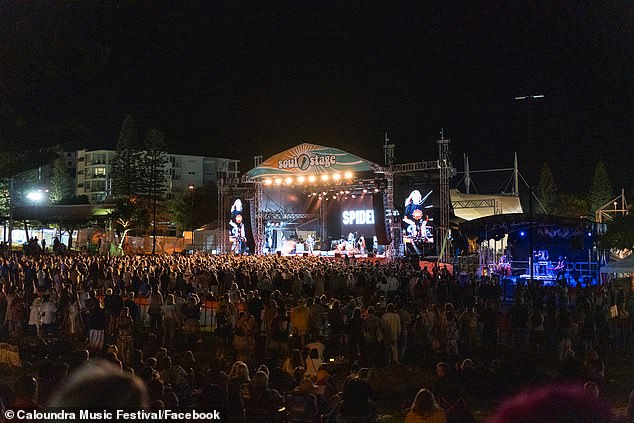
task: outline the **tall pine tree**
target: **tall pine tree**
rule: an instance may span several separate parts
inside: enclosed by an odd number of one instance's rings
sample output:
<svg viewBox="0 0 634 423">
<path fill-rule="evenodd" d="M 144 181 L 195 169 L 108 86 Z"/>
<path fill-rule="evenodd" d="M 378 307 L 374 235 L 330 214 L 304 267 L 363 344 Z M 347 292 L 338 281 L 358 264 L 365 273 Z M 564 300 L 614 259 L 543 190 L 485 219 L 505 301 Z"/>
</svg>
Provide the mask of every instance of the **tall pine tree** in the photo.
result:
<svg viewBox="0 0 634 423">
<path fill-rule="evenodd" d="M 536 195 L 541 206 L 536 209 L 540 212 L 543 212 L 547 214 L 555 213 L 557 208 L 558 201 L 557 200 L 557 187 L 551 170 L 547 162 L 543 166 L 541 172 L 539 184 L 536 191 Z"/>
<path fill-rule="evenodd" d="M 70 192 L 70 186 L 68 170 L 65 161 L 63 157 L 59 157 L 54 161 L 53 174 L 50 185 L 49 197 L 52 203 L 59 203 L 63 200 L 72 196 Z"/>
<path fill-rule="evenodd" d="M 599 161 L 595 167 L 593 178 L 588 194 L 588 200 L 591 212 L 593 216 L 597 209 L 609 202 L 613 197 L 613 193 L 611 183 L 605 166 L 603 162 Z"/>
<path fill-rule="evenodd" d="M 112 177 L 112 194 L 114 198 L 130 198 L 139 195 L 143 189 L 142 185 L 144 169 L 143 170 L 142 153 L 139 151 L 137 130 L 133 118 L 128 114 L 123 122 L 117 143 L 116 151 L 113 160 L 111 169 Z"/>
<path fill-rule="evenodd" d="M 157 129 L 151 129 L 148 133 L 145 140 L 145 150 L 143 158 L 144 166 L 144 194 L 148 199 L 152 209 L 152 234 L 153 238 L 152 251 L 153 255 L 156 249 L 157 207 L 162 200 L 167 189 L 167 178 L 166 166 L 168 159 L 165 150 L 163 134 Z"/>
</svg>

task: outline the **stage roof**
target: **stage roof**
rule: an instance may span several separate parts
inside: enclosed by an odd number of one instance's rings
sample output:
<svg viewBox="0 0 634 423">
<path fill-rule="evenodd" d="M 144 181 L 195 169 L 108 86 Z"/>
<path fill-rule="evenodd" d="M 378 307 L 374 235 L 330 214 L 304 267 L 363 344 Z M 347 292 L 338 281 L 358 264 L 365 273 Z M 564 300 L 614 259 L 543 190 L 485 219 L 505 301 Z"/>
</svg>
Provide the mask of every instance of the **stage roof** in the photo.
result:
<svg viewBox="0 0 634 423">
<path fill-rule="evenodd" d="M 551 215 L 535 214 L 532 219 L 529 213 L 520 214 L 502 214 L 489 216 L 461 223 L 460 228 L 463 234 L 470 236 L 475 236 L 484 239 L 493 237 L 496 232 L 503 234 L 528 229 L 533 221 L 534 229 L 543 236 L 564 238 L 589 232 L 594 233 L 596 223 L 585 219 L 577 219 Z"/>
<path fill-rule="evenodd" d="M 279 177 L 303 175 L 317 175 L 338 173 L 343 175 L 347 172 L 357 173 L 370 171 L 381 167 L 374 163 L 336 148 L 328 147 L 308 143 L 304 143 L 272 156 L 245 174 L 246 178 L 253 179 L 272 177 Z"/>
<path fill-rule="evenodd" d="M 615 261 L 610 262 L 607 266 L 601 267 L 600 272 L 603 273 L 628 274 L 634 274 L 634 254 L 632 254 L 627 257 L 621 260 Z"/>
<path fill-rule="evenodd" d="M 490 195 L 484 194 L 467 194 L 459 192 L 457 189 L 451 189 L 450 196 L 454 212 L 456 216 L 468 221 L 496 214 L 514 214 L 523 212 L 519 197 L 511 195 L 495 194 Z"/>
</svg>

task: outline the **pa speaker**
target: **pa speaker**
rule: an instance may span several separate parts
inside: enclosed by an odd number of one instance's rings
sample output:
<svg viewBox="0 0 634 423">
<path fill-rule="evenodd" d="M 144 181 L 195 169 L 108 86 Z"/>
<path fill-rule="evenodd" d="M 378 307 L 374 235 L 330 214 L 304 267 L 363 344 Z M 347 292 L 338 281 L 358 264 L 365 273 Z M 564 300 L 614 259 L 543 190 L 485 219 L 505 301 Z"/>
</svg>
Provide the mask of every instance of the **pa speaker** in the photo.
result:
<svg viewBox="0 0 634 423">
<path fill-rule="evenodd" d="M 276 251 L 276 255 L 279 257 L 281 257 L 282 253 L 281 251 Z"/>
<path fill-rule="evenodd" d="M 385 213 L 384 200 L 384 194 L 381 192 L 372 194 L 373 203 L 373 207 L 375 215 L 375 232 L 377 239 L 378 245 L 386 245 L 390 244 L 391 240 L 387 230 Z"/>
<path fill-rule="evenodd" d="M 303 252 L 303 255 L 302 253 L 303 257 L 307 257 L 309 255 L 308 252 Z"/>
</svg>

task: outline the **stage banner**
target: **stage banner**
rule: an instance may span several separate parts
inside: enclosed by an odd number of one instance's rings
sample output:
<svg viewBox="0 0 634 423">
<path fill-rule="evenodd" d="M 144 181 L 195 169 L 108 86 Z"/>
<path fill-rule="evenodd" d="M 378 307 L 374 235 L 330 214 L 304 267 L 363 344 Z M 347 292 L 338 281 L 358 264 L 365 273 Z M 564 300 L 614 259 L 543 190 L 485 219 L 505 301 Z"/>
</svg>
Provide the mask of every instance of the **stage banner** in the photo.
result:
<svg viewBox="0 0 634 423">
<path fill-rule="evenodd" d="M 299 175 L 317 175 L 337 173 L 344 174 L 348 172 L 356 173 L 369 171 L 378 166 L 368 161 L 339 149 L 306 143 L 304 143 L 290 149 L 277 154 L 264 161 L 258 166 L 246 173 L 245 176 L 250 179 L 256 179 L 270 177 L 279 177 Z"/>
</svg>

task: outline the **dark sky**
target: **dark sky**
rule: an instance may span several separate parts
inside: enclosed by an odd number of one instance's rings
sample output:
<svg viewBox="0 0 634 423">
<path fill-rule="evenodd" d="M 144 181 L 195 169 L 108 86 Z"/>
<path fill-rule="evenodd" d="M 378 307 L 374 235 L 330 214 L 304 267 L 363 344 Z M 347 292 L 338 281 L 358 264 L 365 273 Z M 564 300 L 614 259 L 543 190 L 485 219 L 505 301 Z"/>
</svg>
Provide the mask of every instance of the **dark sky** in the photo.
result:
<svg viewBox="0 0 634 423">
<path fill-rule="evenodd" d="M 513 152 L 518 151 L 521 171 L 535 182 L 544 161 L 549 162 L 561 189 L 582 192 L 588 188 L 594 165 L 599 159 L 606 161 L 614 187 L 630 190 L 634 183 L 634 20 L 631 3 L 619 1 L 485 1 L 393 2 L 206 2 L 114 1 L 67 1 L 67 12 L 36 17 L 63 41 L 80 43 L 103 54 L 94 67 L 80 72 L 70 57 L 48 57 L 67 71 L 14 96 L 17 111 L 32 124 L 53 125 L 59 120 L 71 118 L 87 130 L 90 146 L 114 147 L 121 123 L 128 112 L 136 119 L 141 135 L 154 126 L 165 133 L 171 152 L 240 158 L 243 172 L 251 168 L 253 155 L 269 156 L 305 141 L 337 147 L 372 160 L 382 161 L 384 131 L 396 145 L 397 162 L 435 160 L 440 129 L 451 139 L 455 166 L 462 171 L 462 154 L 468 153 L 472 168 L 512 167 Z M 513 97 L 543 93 L 543 100 L 517 102 Z M 8 10 L 18 19 L 28 19 L 29 8 Z"/>
</svg>

